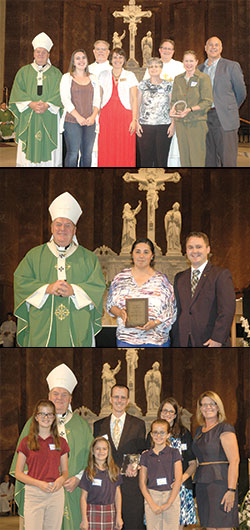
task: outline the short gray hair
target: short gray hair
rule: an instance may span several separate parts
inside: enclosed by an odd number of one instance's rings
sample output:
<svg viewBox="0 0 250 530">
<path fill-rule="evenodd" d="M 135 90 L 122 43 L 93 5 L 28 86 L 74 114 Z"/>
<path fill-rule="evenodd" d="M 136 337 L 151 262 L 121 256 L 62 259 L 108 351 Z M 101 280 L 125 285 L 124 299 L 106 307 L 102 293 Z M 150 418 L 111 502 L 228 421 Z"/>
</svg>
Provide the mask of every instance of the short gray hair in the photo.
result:
<svg viewBox="0 0 250 530">
<path fill-rule="evenodd" d="M 162 59 L 161 59 L 158 57 L 153 57 L 148 60 L 147 65 L 149 67 L 153 64 L 155 64 L 161 66 L 161 68 L 163 67 L 163 63 Z"/>
</svg>

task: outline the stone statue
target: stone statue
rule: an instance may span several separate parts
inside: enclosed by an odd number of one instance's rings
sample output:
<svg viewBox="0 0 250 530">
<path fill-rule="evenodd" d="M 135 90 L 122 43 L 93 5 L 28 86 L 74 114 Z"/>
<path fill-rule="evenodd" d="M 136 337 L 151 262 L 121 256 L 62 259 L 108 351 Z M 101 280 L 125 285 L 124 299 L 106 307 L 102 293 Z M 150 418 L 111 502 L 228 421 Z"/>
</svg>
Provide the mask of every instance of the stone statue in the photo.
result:
<svg viewBox="0 0 250 530">
<path fill-rule="evenodd" d="M 137 24 L 141 22 L 144 17 L 148 18 L 152 16 L 152 12 L 148 10 L 143 12 L 141 6 L 136 5 L 135 0 L 129 0 L 129 4 L 123 6 L 123 11 L 114 11 L 112 15 L 116 18 L 123 17 L 123 22 L 128 24 L 129 32 L 129 57 L 128 62 L 132 60 L 132 64 L 138 65 L 138 63 L 135 59 L 135 38 L 137 34 Z"/>
<path fill-rule="evenodd" d="M 144 383 L 146 395 L 147 405 L 147 414 L 157 413 L 158 409 L 160 405 L 160 398 L 162 379 L 160 370 L 159 369 L 160 365 L 157 361 L 153 363 L 152 368 L 147 371 L 144 377 Z"/>
<path fill-rule="evenodd" d="M 148 62 L 149 60 L 152 56 L 153 40 L 151 35 L 152 35 L 151 31 L 148 31 L 146 35 L 146 36 L 143 37 L 141 41 L 141 46 L 143 61 L 143 67 L 147 67 Z"/>
<path fill-rule="evenodd" d="M 181 235 L 182 217 L 180 211 L 179 212 L 180 205 L 177 201 L 172 205 L 172 209 L 167 212 L 164 219 L 165 228 L 167 244 L 167 254 L 181 254 L 180 233 Z"/>
<path fill-rule="evenodd" d="M 121 254 L 128 253 L 130 252 L 131 246 L 136 239 L 136 215 L 140 212 L 142 203 L 141 201 L 138 201 L 138 205 L 133 211 L 130 204 L 128 203 L 125 204 L 123 210 L 123 224 L 122 235 L 121 250 Z"/>
<path fill-rule="evenodd" d="M 109 363 L 104 363 L 102 373 L 102 386 L 101 407 L 101 412 L 102 412 L 106 409 L 110 409 L 110 400 L 111 390 L 112 388 L 116 383 L 115 375 L 120 371 L 121 365 L 121 361 L 119 360 L 116 367 L 112 370 Z"/>
<path fill-rule="evenodd" d="M 122 35 L 119 36 L 118 32 L 115 31 L 113 34 L 112 42 L 113 44 L 113 48 L 119 47 L 117 48 L 122 48 L 122 41 L 124 38 L 126 34 L 126 33 L 125 29 L 122 34 Z"/>
</svg>

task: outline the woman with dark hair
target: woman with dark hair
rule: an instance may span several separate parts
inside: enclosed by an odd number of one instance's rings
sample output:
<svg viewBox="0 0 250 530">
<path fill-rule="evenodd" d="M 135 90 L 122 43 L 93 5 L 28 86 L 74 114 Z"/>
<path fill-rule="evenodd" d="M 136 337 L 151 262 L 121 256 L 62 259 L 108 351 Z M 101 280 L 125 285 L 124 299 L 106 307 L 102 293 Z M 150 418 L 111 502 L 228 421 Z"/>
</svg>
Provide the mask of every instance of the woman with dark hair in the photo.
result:
<svg viewBox="0 0 250 530">
<path fill-rule="evenodd" d="M 138 82 L 134 73 L 124 69 L 126 58 L 124 50 L 120 48 L 114 48 L 110 54 L 110 62 L 112 66 L 112 70 L 106 70 L 100 73 L 99 80 L 101 86 L 102 98 L 101 109 L 99 121 L 100 129 L 98 147 L 98 167 L 135 167 L 135 137 L 137 113 L 137 88 Z"/>
<path fill-rule="evenodd" d="M 206 391 L 201 394 L 197 401 L 197 409 L 196 416 L 199 426 L 196 431 L 192 448 L 199 463 L 195 476 L 197 504 L 199 517 L 201 526 L 207 528 L 207 530 L 215 530 L 219 529 L 228 530 L 239 526 L 238 515 L 238 506 L 237 485 L 239 461 L 239 452 L 237 440 L 235 433 L 234 427 L 225 422 L 225 413 L 223 404 L 221 398 L 213 391 Z"/>
<path fill-rule="evenodd" d="M 182 484 L 180 491 L 180 529 L 188 525 L 192 525 L 196 523 L 196 517 L 195 508 L 192 491 L 192 476 L 196 469 L 196 460 L 192 450 L 192 436 L 189 430 L 183 425 L 182 420 L 181 409 L 177 401 L 172 396 L 163 400 L 159 408 L 157 417 L 168 421 L 170 425 L 171 438 L 170 439 L 170 446 L 179 449 L 182 456 L 182 467 L 183 469 Z"/>
<path fill-rule="evenodd" d="M 67 150 L 65 160 L 65 167 L 75 167 L 78 165 L 81 167 L 90 167 L 95 136 L 95 122 L 100 106 L 100 88 L 98 80 L 95 75 L 89 73 L 88 66 L 88 61 L 86 53 L 83 49 L 78 49 L 73 52 L 71 58 L 68 72 L 62 76 L 60 87 L 60 93 L 62 102 L 64 106 L 64 112 L 61 121 L 61 133 L 64 129 L 64 136 Z M 80 163 L 78 164 L 79 156 L 80 152 Z"/>
<path fill-rule="evenodd" d="M 136 239 L 131 248 L 132 267 L 125 269 L 116 275 L 110 286 L 107 302 L 107 309 L 110 315 L 117 317 L 117 346 L 122 347 L 169 347 L 170 343 L 169 338 L 169 332 L 176 318 L 176 306 L 173 288 L 165 274 L 154 270 L 153 263 L 155 254 L 153 242 L 147 238 Z M 127 314 L 126 309 L 126 300 L 132 298 L 148 298 L 148 320 L 145 325 L 138 327 L 126 327 Z"/>
</svg>

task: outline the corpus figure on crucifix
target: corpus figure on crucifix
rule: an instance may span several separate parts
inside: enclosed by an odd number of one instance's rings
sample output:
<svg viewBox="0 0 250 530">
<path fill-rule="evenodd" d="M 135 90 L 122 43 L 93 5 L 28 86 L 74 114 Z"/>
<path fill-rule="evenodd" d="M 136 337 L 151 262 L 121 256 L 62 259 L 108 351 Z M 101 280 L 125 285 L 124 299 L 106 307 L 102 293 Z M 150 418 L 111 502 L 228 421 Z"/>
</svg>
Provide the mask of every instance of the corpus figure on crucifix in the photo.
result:
<svg viewBox="0 0 250 530">
<path fill-rule="evenodd" d="M 138 65 L 138 63 L 135 59 L 135 37 L 137 34 L 137 23 L 141 23 L 141 19 L 144 17 L 150 18 L 152 16 L 152 12 L 148 10 L 149 11 L 142 11 L 141 5 L 136 5 L 134 0 L 129 0 L 129 5 L 123 5 L 123 11 L 117 11 L 113 12 L 113 17 L 118 18 L 123 17 L 123 22 L 129 24 L 130 41 L 129 46 L 129 61 L 133 63 L 134 65 Z"/>
<path fill-rule="evenodd" d="M 146 190 L 147 192 L 146 198 L 147 202 L 147 237 L 157 246 L 155 240 L 155 211 L 158 207 L 159 195 L 160 190 L 165 191 L 165 182 L 172 182 L 176 183 L 180 181 L 181 177 L 178 172 L 172 173 L 165 173 L 164 168 L 142 168 L 136 173 L 131 173 L 127 172 L 122 178 L 127 182 L 138 182 L 138 187 L 140 191 Z"/>
</svg>

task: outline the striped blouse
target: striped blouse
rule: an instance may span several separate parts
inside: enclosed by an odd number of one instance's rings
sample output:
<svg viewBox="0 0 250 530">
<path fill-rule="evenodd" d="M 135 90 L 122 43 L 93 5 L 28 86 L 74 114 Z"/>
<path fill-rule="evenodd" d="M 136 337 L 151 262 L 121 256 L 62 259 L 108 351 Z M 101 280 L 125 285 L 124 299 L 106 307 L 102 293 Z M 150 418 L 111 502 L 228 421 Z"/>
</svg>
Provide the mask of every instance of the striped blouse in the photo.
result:
<svg viewBox="0 0 250 530">
<path fill-rule="evenodd" d="M 126 328 L 121 318 L 117 317 L 117 338 L 122 341 L 135 345 L 145 343 L 160 345 L 165 343 L 168 339 L 170 330 L 176 319 L 176 305 L 173 287 L 170 283 L 165 274 L 157 272 L 146 281 L 143 285 L 139 286 L 133 277 L 131 269 L 125 269 L 117 274 L 111 284 L 107 301 L 107 310 L 109 314 L 113 316 L 110 310 L 114 305 L 125 310 L 126 298 L 148 298 L 148 302 L 149 320 L 160 320 L 160 324 L 154 328 L 147 331 L 135 328 Z"/>
</svg>

